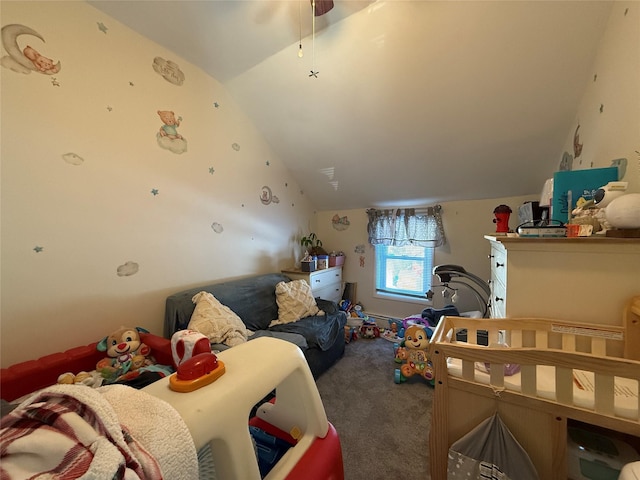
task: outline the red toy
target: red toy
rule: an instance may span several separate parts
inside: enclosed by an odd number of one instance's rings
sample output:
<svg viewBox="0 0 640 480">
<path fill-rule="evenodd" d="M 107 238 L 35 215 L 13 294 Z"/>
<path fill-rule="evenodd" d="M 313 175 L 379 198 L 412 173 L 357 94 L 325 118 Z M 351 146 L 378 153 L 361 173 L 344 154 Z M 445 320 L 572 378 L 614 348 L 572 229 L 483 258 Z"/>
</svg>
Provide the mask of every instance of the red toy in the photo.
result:
<svg viewBox="0 0 640 480">
<path fill-rule="evenodd" d="M 365 321 L 360 328 L 360 333 L 363 338 L 375 338 L 380 337 L 380 330 L 375 322 L 371 322 Z"/>
<path fill-rule="evenodd" d="M 493 212 L 495 217 L 493 221 L 496 225 L 496 233 L 509 233 L 509 219 L 512 212 L 511 208 L 507 205 L 501 204 L 495 208 Z"/>
<path fill-rule="evenodd" d="M 211 347 L 209 339 L 204 335 L 194 330 L 186 329 L 175 332 L 171 339 L 171 345 L 174 363 L 177 367 L 192 357 L 202 353 L 211 353 Z"/>
<path fill-rule="evenodd" d="M 209 352 L 195 355 L 181 363 L 178 367 L 177 372 L 171 375 L 169 379 L 169 386 L 172 390 L 185 393 L 190 392 L 209 384 L 216 380 L 225 373 L 226 369 L 223 362 L 218 360 L 215 354 Z"/>
</svg>

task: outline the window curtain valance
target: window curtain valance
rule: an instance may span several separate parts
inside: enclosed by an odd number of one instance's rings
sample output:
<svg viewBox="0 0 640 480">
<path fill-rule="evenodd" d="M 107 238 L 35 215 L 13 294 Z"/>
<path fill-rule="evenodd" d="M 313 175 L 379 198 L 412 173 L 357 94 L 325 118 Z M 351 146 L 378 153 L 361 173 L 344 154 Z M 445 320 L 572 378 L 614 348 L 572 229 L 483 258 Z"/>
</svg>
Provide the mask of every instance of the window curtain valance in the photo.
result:
<svg viewBox="0 0 640 480">
<path fill-rule="evenodd" d="M 441 215 L 442 207 L 438 205 L 422 209 L 388 209 L 384 210 L 374 209 L 367 209 L 368 221 L 367 227 L 369 242 L 372 245 L 400 246 L 411 245 L 426 247 L 437 247 L 446 244 L 446 239 L 443 227 Z"/>
</svg>

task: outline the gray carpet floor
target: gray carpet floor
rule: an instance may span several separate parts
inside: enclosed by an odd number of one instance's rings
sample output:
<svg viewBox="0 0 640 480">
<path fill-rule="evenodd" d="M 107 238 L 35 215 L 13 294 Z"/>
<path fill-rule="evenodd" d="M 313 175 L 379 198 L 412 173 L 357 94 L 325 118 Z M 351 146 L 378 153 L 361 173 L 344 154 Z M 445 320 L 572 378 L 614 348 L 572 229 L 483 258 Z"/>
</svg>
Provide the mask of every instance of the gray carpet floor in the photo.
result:
<svg viewBox="0 0 640 480">
<path fill-rule="evenodd" d="M 340 437 L 344 459 L 345 480 L 358 480 L 401 479 L 405 480 L 430 479 L 428 468 L 428 439 L 433 389 L 422 377 L 414 376 L 399 384 L 394 383 L 394 372 L 398 365 L 394 362 L 393 343 L 382 338 L 372 339 L 359 339 L 346 345 L 346 355 L 316 381 L 329 420 L 335 427 Z"/>
</svg>

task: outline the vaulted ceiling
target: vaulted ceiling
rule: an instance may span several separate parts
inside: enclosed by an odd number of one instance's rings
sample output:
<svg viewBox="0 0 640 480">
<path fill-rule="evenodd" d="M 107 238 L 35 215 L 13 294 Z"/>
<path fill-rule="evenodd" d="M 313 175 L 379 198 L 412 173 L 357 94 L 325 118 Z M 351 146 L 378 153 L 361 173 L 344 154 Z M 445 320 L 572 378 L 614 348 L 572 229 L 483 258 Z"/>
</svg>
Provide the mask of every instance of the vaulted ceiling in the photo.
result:
<svg viewBox="0 0 640 480">
<path fill-rule="evenodd" d="M 201 68 L 224 85 L 296 178 L 317 210 L 327 210 L 396 205 L 425 205 L 442 201 L 494 198 L 540 193 L 544 181 L 556 171 L 584 89 L 594 74 L 590 69 L 613 2 L 604 1 L 368 1 L 336 0 L 334 9 L 315 19 L 315 36 L 309 0 L 121 1 L 96 0 L 89 3 Z M 304 56 L 298 56 L 301 36 Z"/>
</svg>

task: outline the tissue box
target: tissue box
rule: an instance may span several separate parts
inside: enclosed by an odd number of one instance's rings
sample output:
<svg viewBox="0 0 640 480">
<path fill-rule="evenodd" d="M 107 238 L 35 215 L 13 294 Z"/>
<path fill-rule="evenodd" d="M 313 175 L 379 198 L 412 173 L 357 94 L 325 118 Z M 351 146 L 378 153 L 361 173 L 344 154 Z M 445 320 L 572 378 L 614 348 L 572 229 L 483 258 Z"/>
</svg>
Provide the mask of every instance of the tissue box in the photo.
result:
<svg viewBox="0 0 640 480">
<path fill-rule="evenodd" d="M 344 265 L 345 256 L 343 255 L 332 255 L 330 256 L 329 257 L 329 267 L 340 266 Z"/>
<path fill-rule="evenodd" d="M 317 267 L 317 262 L 316 260 L 313 260 L 309 261 L 302 261 L 301 264 L 301 270 L 304 272 L 312 272 L 316 271 Z"/>
</svg>

